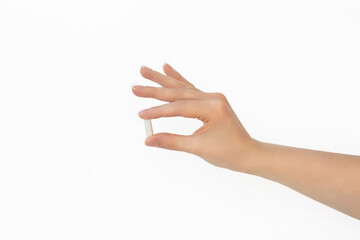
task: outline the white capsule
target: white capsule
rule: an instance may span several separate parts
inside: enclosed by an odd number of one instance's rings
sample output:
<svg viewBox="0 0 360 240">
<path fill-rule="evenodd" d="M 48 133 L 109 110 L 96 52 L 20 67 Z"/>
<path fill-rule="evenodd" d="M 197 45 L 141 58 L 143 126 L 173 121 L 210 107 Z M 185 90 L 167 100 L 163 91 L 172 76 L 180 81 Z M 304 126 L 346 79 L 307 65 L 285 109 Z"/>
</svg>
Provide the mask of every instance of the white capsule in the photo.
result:
<svg viewBox="0 0 360 240">
<path fill-rule="evenodd" d="M 150 119 L 146 119 L 144 120 L 145 126 L 145 132 L 147 137 L 151 136 L 153 135 L 153 131 L 152 124 Z"/>
</svg>

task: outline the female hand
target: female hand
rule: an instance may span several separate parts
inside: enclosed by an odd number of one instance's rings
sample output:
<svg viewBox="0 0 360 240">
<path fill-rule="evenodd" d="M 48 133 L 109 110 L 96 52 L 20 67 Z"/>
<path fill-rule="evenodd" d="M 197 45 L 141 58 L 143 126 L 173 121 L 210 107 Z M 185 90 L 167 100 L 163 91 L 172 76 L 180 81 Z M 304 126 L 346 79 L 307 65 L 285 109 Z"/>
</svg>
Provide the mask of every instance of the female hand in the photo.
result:
<svg viewBox="0 0 360 240">
<path fill-rule="evenodd" d="M 187 152 L 195 154 L 214 165 L 259 176 L 285 185 L 305 195 L 360 220 L 360 156 L 326 152 L 285 146 L 262 142 L 251 138 L 238 119 L 224 95 L 220 93 L 206 93 L 199 90 L 166 63 L 163 67 L 165 75 L 145 67 L 140 68 L 142 76 L 161 85 L 163 87 L 147 87 L 135 86 L 133 90 L 134 94 L 140 97 L 148 97 L 169 102 L 163 105 L 150 108 L 140 112 L 140 117 L 144 119 L 179 116 L 200 119 L 204 124 L 192 134 L 188 136 L 165 133 L 159 133 L 146 138 L 146 145 Z"/>
<path fill-rule="evenodd" d="M 166 75 L 143 66 L 140 70 L 141 75 L 145 78 L 157 83 L 163 87 L 135 86 L 132 89 L 134 94 L 139 97 L 152 98 L 168 102 L 170 102 L 163 105 L 150 108 L 139 112 L 139 116 L 143 119 L 156 119 L 162 117 L 169 117 L 180 116 L 188 118 L 196 118 L 202 121 L 204 124 L 191 135 L 182 135 L 166 133 L 158 133 L 151 136 L 144 141 L 147 146 L 158 147 L 173 150 L 182 151 L 194 154 L 202 158 L 215 166 L 227 168 L 232 170 L 243 171 L 248 168 L 251 162 L 250 157 L 254 154 L 257 141 L 250 137 L 232 109 L 225 96 L 220 93 L 207 93 L 198 89 L 168 64 L 164 64 L 163 69 Z"/>
</svg>

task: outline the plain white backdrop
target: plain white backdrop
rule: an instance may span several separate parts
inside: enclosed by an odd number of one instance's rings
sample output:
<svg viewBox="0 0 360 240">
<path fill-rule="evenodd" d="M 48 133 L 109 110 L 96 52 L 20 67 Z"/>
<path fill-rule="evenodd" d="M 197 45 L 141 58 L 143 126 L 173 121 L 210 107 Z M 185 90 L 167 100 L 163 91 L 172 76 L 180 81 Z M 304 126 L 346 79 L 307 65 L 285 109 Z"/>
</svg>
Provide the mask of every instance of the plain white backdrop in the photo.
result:
<svg viewBox="0 0 360 240">
<path fill-rule="evenodd" d="M 253 176 L 216 167 L 195 156 L 185 153 L 145 147 L 144 122 L 137 115 L 137 111 L 163 103 L 158 100 L 136 98 L 131 91 L 132 84 L 155 85 L 140 75 L 140 66 L 145 65 L 161 72 L 163 63 L 167 62 L 202 91 L 223 92 L 248 132 L 258 140 L 280 144 L 348 154 L 360 154 L 360 83 L 360 4 L 358 0 L 332 1 L 326 0 L 284 1 L 152 1 L 86 0 L 50 1 L 0 0 L 0 239 L 231 239 L 360 239 L 360 222 L 277 183 Z M 198 120 L 178 118 L 153 120 L 154 131 L 189 134 L 202 125 Z"/>
</svg>

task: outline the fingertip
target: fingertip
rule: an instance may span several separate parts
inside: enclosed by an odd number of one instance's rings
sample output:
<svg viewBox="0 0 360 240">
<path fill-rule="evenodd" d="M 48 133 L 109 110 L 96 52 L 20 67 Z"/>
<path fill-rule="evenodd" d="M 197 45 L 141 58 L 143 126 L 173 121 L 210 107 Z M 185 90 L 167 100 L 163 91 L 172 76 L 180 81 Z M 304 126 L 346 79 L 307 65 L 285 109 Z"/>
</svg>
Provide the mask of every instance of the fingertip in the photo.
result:
<svg viewBox="0 0 360 240">
<path fill-rule="evenodd" d="M 138 97 L 140 97 L 139 94 L 139 90 L 138 92 L 137 86 L 132 86 L 131 90 L 134 95 Z"/>
<path fill-rule="evenodd" d="M 135 93 L 137 89 L 136 85 L 134 85 L 134 87 L 133 85 L 131 89 L 133 93 Z"/>
<path fill-rule="evenodd" d="M 140 71 L 141 75 L 145 77 L 147 72 L 148 72 L 150 68 L 149 68 L 145 66 L 141 66 Z"/>
<path fill-rule="evenodd" d="M 141 115 L 143 114 L 139 112 L 138 115 L 141 119 L 145 120 L 147 119 L 143 117 L 145 116 Z"/>
<path fill-rule="evenodd" d="M 133 91 L 137 91 L 143 88 L 144 88 L 144 86 L 138 85 L 133 85 L 132 88 Z"/>
<path fill-rule="evenodd" d="M 150 136 L 145 139 L 145 145 L 154 147 L 159 145 L 159 140 L 153 135 L 154 136 Z"/>
<path fill-rule="evenodd" d="M 147 147 L 150 140 L 151 137 L 147 137 L 145 140 L 144 144 L 145 143 L 146 146 L 147 144 Z"/>
<path fill-rule="evenodd" d="M 171 72 L 171 70 L 174 71 L 174 69 L 169 63 L 165 63 L 164 66 L 164 68 L 166 68 L 170 70 Z"/>
<path fill-rule="evenodd" d="M 177 80 L 178 80 L 175 76 L 173 72 L 174 70 L 168 63 L 164 63 L 163 68 L 164 73 L 168 76 L 175 78 Z"/>
<path fill-rule="evenodd" d="M 138 112 L 138 116 L 143 119 L 149 119 L 147 118 L 146 117 L 147 113 L 148 115 L 149 110 L 147 109 L 143 109 L 145 110 L 140 110 L 142 111 Z"/>
</svg>

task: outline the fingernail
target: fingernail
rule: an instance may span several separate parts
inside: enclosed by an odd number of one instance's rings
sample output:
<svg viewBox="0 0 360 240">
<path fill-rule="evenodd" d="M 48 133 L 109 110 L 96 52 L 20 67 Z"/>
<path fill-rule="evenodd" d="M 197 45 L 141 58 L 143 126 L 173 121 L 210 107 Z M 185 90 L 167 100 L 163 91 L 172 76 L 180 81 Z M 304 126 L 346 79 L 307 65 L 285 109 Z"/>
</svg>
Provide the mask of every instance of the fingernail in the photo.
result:
<svg viewBox="0 0 360 240">
<path fill-rule="evenodd" d="M 137 85 L 136 85 L 131 88 L 134 90 L 138 90 L 143 88 L 143 86 Z"/>
<path fill-rule="evenodd" d="M 141 69 L 150 69 L 148 67 L 144 66 L 142 66 Z"/>
<path fill-rule="evenodd" d="M 152 146 L 154 147 L 159 146 L 159 142 L 158 139 L 152 137 L 148 137 L 145 141 L 145 144 L 148 146 Z"/>
<path fill-rule="evenodd" d="M 144 114 L 149 110 L 146 109 L 144 110 L 143 110 L 139 112 L 138 111 L 138 115 L 141 117 L 145 115 Z"/>
</svg>

